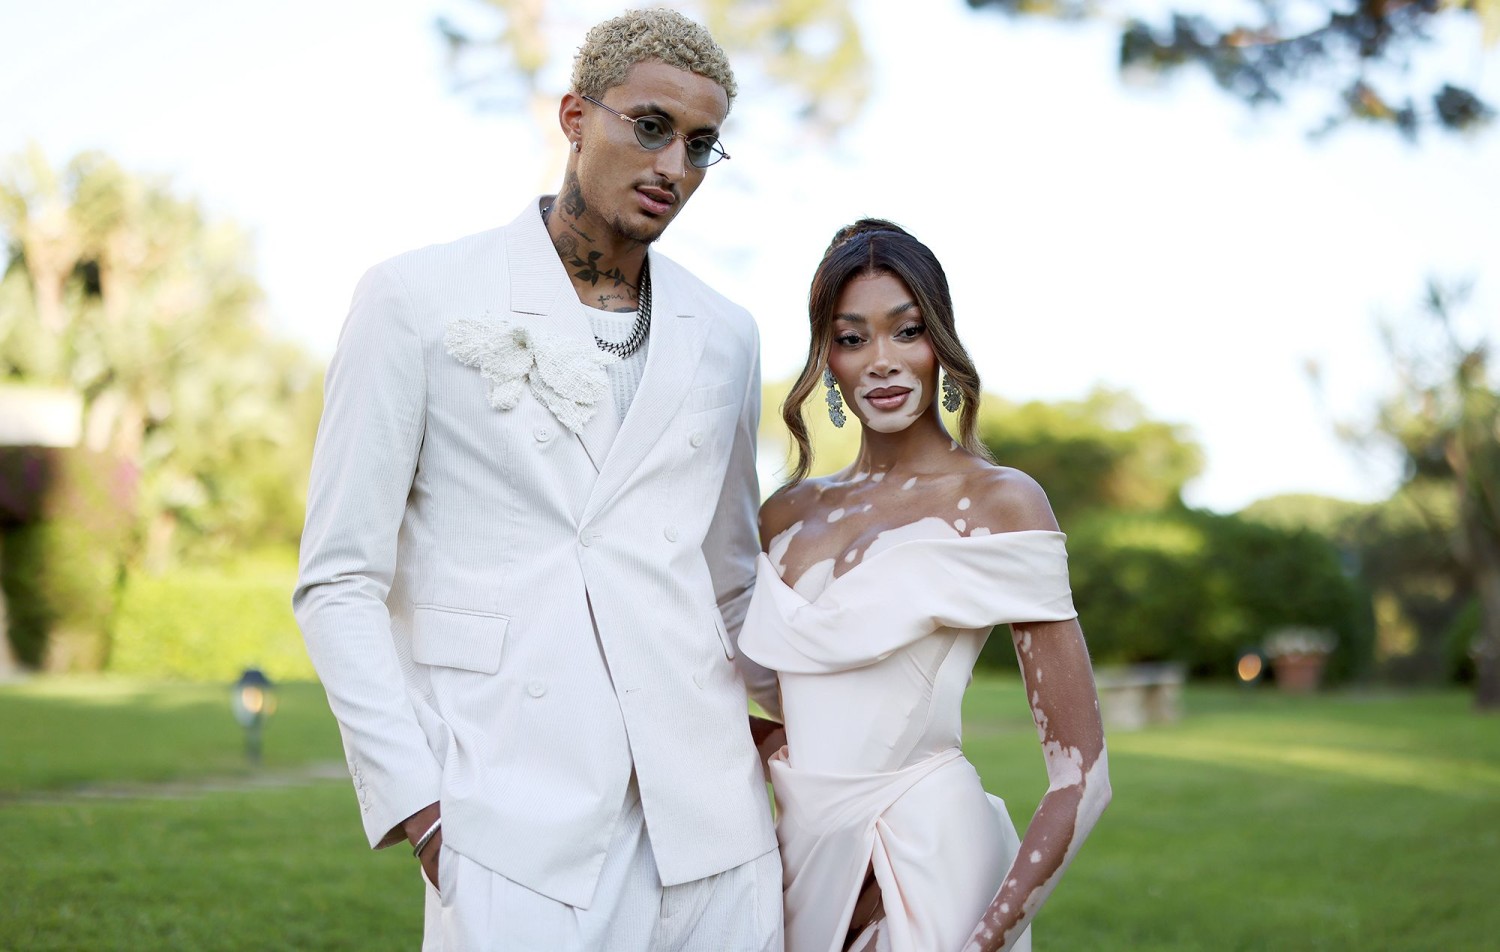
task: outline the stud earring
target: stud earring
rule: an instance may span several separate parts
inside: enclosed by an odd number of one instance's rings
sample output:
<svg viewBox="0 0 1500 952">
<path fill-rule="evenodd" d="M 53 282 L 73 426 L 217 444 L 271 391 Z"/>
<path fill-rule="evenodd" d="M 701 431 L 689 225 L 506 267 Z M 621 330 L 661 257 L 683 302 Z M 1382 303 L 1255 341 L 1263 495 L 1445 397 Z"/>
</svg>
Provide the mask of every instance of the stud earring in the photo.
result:
<svg viewBox="0 0 1500 952">
<path fill-rule="evenodd" d="M 575 153 L 581 153 L 581 145 L 579 141 L 573 139 L 572 144 L 572 151 Z"/>
<path fill-rule="evenodd" d="M 844 411 L 842 398 L 837 388 L 837 382 L 830 369 L 825 369 L 823 380 L 824 384 L 827 389 L 825 394 L 829 416 L 835 427 L 842 428 L 846 422 L 846 415 Z"/>
<path fill-rule="evenodd" d="M 962 404 L 962 393 L 949 374 L 944 371 L 942 382 L 942 407 L 949 412 L 957 412 Z"/>
</svg>

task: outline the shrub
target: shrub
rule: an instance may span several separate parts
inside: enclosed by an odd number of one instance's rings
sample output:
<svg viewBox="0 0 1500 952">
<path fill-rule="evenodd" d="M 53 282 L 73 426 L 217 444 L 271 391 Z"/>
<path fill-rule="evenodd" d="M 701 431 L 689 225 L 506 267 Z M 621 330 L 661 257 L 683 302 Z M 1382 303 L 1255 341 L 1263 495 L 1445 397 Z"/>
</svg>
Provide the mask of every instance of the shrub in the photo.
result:
<svg viewBox="0 0 1500 952">
<path fill-rule="evenodd" d="M 1337 549 L 1323 537 L 1304 531 L 1281 529 L 1205 512 L 1179 510 L 1160 513 L 1095 512 L 1079 518 L 1068 535 L 1074 597 L 1095 661 L 1103 664 L 1166 661 L 1185 662 L 1195 675 L 1229 677 L 1240 649 L 1257 645 L 1274 629 L 1300 624 L 1331 630 L 1339 639 L 1329 672 L 1342 677 L 1362 668 L 1369 655 L 1371 635 L 1365 602 L 1357 583 L 1344 573 Z M 986 661 L 1007 664 L 1011 649 L 998 639 L 985 649 Z"/>
<path fill-rule="evenodd" d="M 126 582 L 116 626 L 111 671 L 203 681 L 234 681 L 246 667 L 258 667 L 274 680 L 312 679 L 314 674 L 289 605 L 296 574 L 295 552 L 286 548 L 255 553 L 224 564 L 174 569 L 158 575 L 136 573 Z"/>
<path fill-rule="evenodd" d="M 0 578 L 7 605 L 7 632 L 18 661 L 52 671 L 98 671 L 109 661 L 111 623 L 116 606 L 122 572 L 132 542 L 136 472 L 132 465 L 88 450 L 12 447 L 3 449 L 0 471 L 6 476 L 3 537 L 0 541 Z"/>
</svg>

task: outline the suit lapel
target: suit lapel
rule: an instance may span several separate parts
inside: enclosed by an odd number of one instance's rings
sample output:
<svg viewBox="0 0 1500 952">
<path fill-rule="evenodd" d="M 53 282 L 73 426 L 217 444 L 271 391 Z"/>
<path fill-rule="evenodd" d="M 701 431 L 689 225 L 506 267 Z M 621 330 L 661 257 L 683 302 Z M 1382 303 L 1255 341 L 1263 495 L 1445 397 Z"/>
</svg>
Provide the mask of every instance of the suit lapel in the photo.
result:
<svg viewBox="0 0 1500 952">
<path fill-rule="evenodd" d="M 585 425 L 578 437 L 589 457 L 596 474 L 601 472 L 606 459 L 620 429 L 620 416 L 614 401 L 613 387 L 606 390 L 598 405 L 596 412 Z"/>
<path fill-rule="evenodd" d="M 507 258 L 510 282 L 510 310 L 517 313 L 550 317 L 553 330 L 570 335 L 592 336 L 591 329 L 572 288 L 570 280 L 550 241 L 537 209 L 529 204 L 527 208 L 506 230 Z"/>
<path fill-rule="evenodd" d="M 528 322 L 540 330 L 593 340 L 592 328 L 567 274 L 548 236 L 538 210 L 534 205 L 529 205 L 507 231 L 507 257 L 510 275 L 510 309 L 513 313 L 547 318 L 545 323 Z M 611 388 L 606 390 L 595 412 L 578 436 L 596 471 L 600 471 L 620 428 L 620 415 Z"/>
<path fill-rule="evenodd" d="M 671 279 L 671 271 L 654 252 L 649 252 L 651 261 L 653 310 L 646 367 L 640 385 L 603 465 L 581 520 L 586 523 L 620 490 L 672 422 L 686 395 L 686 382 L 693 378 L 705 344 L 708 320 L 683 309 L 692 302 L 683 298 L 681 286 Z"/>
</svg>

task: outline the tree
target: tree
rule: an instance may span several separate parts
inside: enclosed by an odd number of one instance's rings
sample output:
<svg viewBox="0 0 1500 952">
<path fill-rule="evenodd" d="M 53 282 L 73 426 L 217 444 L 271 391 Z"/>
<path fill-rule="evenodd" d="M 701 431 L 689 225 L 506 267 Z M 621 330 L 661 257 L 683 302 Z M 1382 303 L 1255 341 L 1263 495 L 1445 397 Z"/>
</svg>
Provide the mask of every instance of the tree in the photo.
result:
<svg viewBox="0 0 1500 952">
<path fill-rule="evenodd" d="M 1166 26 L 1156 26 L 1127 13 L 1120 40 L 1119 63 L 1123 76 L 1134 78 L 1159 77 L 1192 64 L 1204 68 L 1223 91 L 1252 105 L 1280 104 L 1297 85 L 1316 85 L 1338 91 L 1324 132 L 1351 120 L 1382 124 L 1413 140 L 1424 126 L 1464 132 L 1489 123 L 1496 112 L 1452 73 L 1435 87 L 1416 92 L 1402 75 L 1440 20 L 1469 16 L 1480 21 L 1483 44 L 1491 47 L 1500 36 L 1500 0 L 1356 0 L 1352 7 L 1330 0 L 1298 5 L 1290 0 L 1261 0 L 1221 18 L 1197 12 L 1173 11 Z M 1085 0 L 967 0 L 971 8 L 1076 20 L 1101 14 L 1105 7 Z"/>
<path fill-rule="evenodd" d="M 1381 677 L 1402 683 L 1449 683 L 1473 672 L 1468 652 L 1472 639 L 1465 627 L 1473 601 L 1450 545 L 1457 523 L 1452 493 L 1439 484 L 1426 481 L 1405 485 L 1386 500 L 1368 504 L 1308 495 L 1277 496 L 1255 502 L 1238 514 L 1241 518 L 1286 531 L 1307 530 L 1325 539 L 1335 548 L 1346 573 L 1358 577 L 1369 598 L 1373 637 L 1370 660 Z"/>
<path fill-rule="evenodd" d="M 1453 557 L 1479 604 L 1479 633 L 1473 648 L 1476 671 L 1476 705 L 1482 709 L 1500 709 L 1500 394 L 1491 365 L 1488 340 L 1466 340 L 1453 319 L 1468 290 L 1431 282 L 1426 293 L 1420 330 L 1404 335 L 1392 327 L 1387 333 L 1387 346 L 1394 372 L 1395 388 L 1379 405 L 1373 420 L 1360 435 L 1392 441 L 1404 455 L 1406 464 L 1405 490 L 1436 489 L 1452 508 L 1450 543 Z"/>
<path fill-rule="evenodd" d="M 1048 403 L 1037 401 L 1015 404 L 987 396 L 980 418 L 980 436 L 1000 463 L 1018 468 L 1037 479 L 1047 490 L 1058 516 L 1065 524 L 1076 514 L 1096 509 L 1137 512 L 1180 507 L 1182 487 L 1202 469 L 1202 452 L 1181 426 L 1149 419 L 1138 400 L 1120 391 L 1096 389 L 1082 400 Z"/>
<path fill-rule="evenodd" d="M 1283 626 L 1306 626 L 1331 630 L 1337 637 L 1331 673 L 1343 677 L 1362 673 L 1369 656 L 1369 625 L 1363 590 L 1342 566 L 1337 549 L 1322 536 L 1301 528 L 1277 528 L 1235 516 L 1183 509 L 1153 512 L 1100 509 L 1082 515 L 1068 530 L 1072 587 L 1094 657 L 1104 663 L 1172 660 L 1185 663 L 1196 676 L 1230 677 L 1239 651 L 1260 645 L 1269 633 Z"/>
<path fill-rule="evenodd" d="M 1357 0 L 1352 9 L 1330 0 L 1298 5 L 1288 0 L 1263 0 L 1225 16 L 1187 10 L 1172 11 L 1164 24 L 1090 0 L 966 0 L 972 9 L 1074 22 L 1106 16 L 1121 21 L 1119 55 L 1121 75 L 1132 81 L 1156 79 L 1188 66 L 1203 67 L 1225 93 L 1255 106 L 1281 104 L 1299 86 L 1333 91 L 1323 134 L 1349 121 L 1380 124 L 1414 141 L 1425 127 L 1467 132 L 1489 124 L 1496 114 L 1450 66 L 1436 83 L 1418 90 L 1407 68 L 1413 60 L 1438 61 L 1428 45 L 1434 27 L 1459 18 L 1478 20 L 1484 46 L 1500 41 L 1500 0 Z M 793 96 L 798 114 L 822 132 L 836 130 L 856 117 L 868 93 L 868 62 L 849 0 L 817 0 L 746 3 L 729 0 L 699 0 L 685 8 L 708 26 L 752 78 Z M 438 28 L 448 44 L 457 86 L 485 106 L 514 102 L 518 91 L 545 127 L 559 89 L 542 89 L 555 49 L 567 49 L 587 23 L 571 22 L 566 40 L 549 27 L 561 19 L 538 0 L 477 0 L 498 16 L 499 24 L 474 29 L 440 18 Z"/>
<path fill-rule="evenodd" d="M 80 395 L 83 407 L 82 446 L 58 459 L 29 458 L 13 465 L 61 474 L 32 488 L 34 520 L 6 527 L 6 589 L 33 629 L 27 661 L 47 657 L 36 632 L 67 616 L 65 603 L 95 605 L 75 641 L 101 640 L 113 600 L 79 596 L 86 585 L 116 586 L 127 565 L 162 567 L 181 554 L 220 551 L 243 543 L 295 540 L 301 524 L 301 498 L 319 403 L 319 375 L 313 362 L 298 349 L 274 340 L 263 325 L 247 240 L 232 224 L 209 220 L 194 200 L 177 195 L 166 181 L 130 174 L 101 153 L 84 153 L 56 173 L 37 149 L 12 160 L 0 181 L 0 222 L 9 252 L 0 290 L 0 380 L 67 388 Z M 89 526 L 110 522 L 101 514 L 121 508 L 128 514 L 126 531 L 110 532 L 110 546 Z M 107 644 L 68 653 L 81 667 L 97 666 L 107 655 Z M 66 586 L 47 574 L 70 562 L 90 561 Z M 98 489 L 88 477 L 93 470 L 121 473 Z M 92 535 L 102 540 L 87 561 L 79 550 Z"/>
<path fill-rule="evenodd" d="M 64 305 L 64 289 L 81 253 L 81 238 L 72 217 L 62 181 L 38 147 L 31 147 L 24 156 L 13 159 L 5 179 L 0 181 L 0 230 L 9 236 L 13 249 L 10 265 L 23 260 L 31 290 L 36 332 L 27 340 L 14 342 L 11 349 L 12 367 L 25 374 L 56 378 L 63 372 L 63 357 L 59 344 L 69 330 L 70 317 Z M 11 311 L 7 323 L 14 325 L 16 313 Z"/>
<path fill-rule="evenodd" d="M 148 560 L 157 564 L 215 534 L 232 540 L 259 534 L 295 539 L 300 509 L 289 496 L 302 481 L 317 402 L 318 378 L 314 363 L 297 349 L 272 340 L 261 322 L 261 298 L 246 237 L 233 224 L 210 221 L 195 201 L 175 194 L 167 181 L 132 175 L 103 154 L 82 153 L 57 175 L 34 148 L 0 182 L 0 202 L 12 248 L 0 327 L 0 378 L 68 387 L 83 395 L 83 441 L 89 450 L 129 462 L 141 472 L 140 501 Z M 40 221 L 49 222 L 42 266 L 33 264 Z M 37 359 L 33 341 L 49 336 L 56 353 L 46 360 Z"/>
</svg>

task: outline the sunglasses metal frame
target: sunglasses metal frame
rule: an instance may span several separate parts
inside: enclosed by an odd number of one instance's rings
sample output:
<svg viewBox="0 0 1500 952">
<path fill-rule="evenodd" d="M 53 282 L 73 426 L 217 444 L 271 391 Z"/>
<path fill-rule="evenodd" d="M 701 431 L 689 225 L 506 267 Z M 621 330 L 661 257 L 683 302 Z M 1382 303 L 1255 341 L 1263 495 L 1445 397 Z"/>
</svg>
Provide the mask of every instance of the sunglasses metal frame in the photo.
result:
<svg viewBox="0 0 1500 952">
<path fill-rule="evenodd" d="M 703 135 L 690 137 L 685 134 L 676 132 L 674 127 L 667 117 L 655 114 L 638 117 L 629 116 L 588 95 L 582 95 L 582 99 L 607 111 L 624 121 L 631 123 L 638 144 L 649 151 L 658 151 L 666 146 L 675 138 L 682 138 L 689 164 L 696 168 L 706 169 L 720 161 L 731 157 L 723 148 L 717 135 Z M 642 141 L 638 122 L 648 118 L 653 119 L 662 123 L 668 131 L 666 139 L 660 145 L 653 147 Z M 686 152 L 686 147 L 692 140 L 711 139 L 711 144 L 707 154 L 715 157 L 702 166 L 692 161 L 691 154 Z"/>
</svg>

